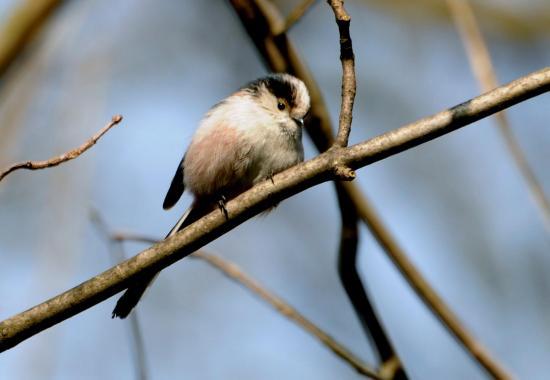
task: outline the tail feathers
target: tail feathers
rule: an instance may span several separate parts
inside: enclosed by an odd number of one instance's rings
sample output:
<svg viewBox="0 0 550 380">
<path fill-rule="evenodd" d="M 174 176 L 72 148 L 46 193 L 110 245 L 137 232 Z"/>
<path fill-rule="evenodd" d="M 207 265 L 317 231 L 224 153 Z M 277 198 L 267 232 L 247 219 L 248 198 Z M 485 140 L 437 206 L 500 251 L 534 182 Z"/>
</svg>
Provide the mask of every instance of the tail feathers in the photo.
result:
<svg viewBox="0 0 550 380">
<path fill-rule="evenodd" d="M 137 304 L 149 286 L 159 273 L 154 274 L 154 275 L 141 279 L 137 282 L 131 285 L 118 300 L 116 305 L 112 313 L 112 319 L 117 317 L 122 319 L 126 318 Z"/>
<path fill-rule="evenodd" d="M 194 222 L 188 222 L 189 217 L 193 211 L 195 205 L 191 205 L 180 218 L 178 221 L 165 237 L 165 239 L 172 236 L 179 231 Z"/>
<path fill-rule="evenodd" d="M 166 236 L 165 239 L 174 235 L 185 228 L 198 220 L 207 214 L 215 209 L 215 204 L 213 205 L 209 203 L 198 202 L 194 202 L 186 211 L 170 231 Z"/>
<path fill-rule="evenodd" d="M 118 300 L 112 314 L 112 319 L 117 317 L 123 319 L 127 317 L 137 304 L 147 289 L 158 275 L 160 273 L 158 272 L 151 275 L 141 278 L 131 285 Z M 211 208 L 205 208 L 193 203 L 177 222 L 167 235 L 166 238 L 170 237 L 187 226 L 193 223 L 211 210 Z"/>
</svg>

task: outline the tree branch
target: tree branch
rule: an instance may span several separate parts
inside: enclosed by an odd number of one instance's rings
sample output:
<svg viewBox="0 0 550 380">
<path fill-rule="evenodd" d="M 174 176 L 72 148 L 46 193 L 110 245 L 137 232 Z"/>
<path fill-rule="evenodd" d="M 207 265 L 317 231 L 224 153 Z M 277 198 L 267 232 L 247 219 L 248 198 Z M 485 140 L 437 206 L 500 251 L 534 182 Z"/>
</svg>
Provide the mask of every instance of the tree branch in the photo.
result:
<svg viewBox="0 0 550 380">
<path fill-rule="evenodd" d="M 76 158 L 93 146 L 104 134 L 114 126 L 120 123 L 123 118 L 121 115 L 115 115 L 109 123 L 82 145 L 70 151 L 63 154 L 44 161 L 28 161 L 15 164 L 1 172 L 0 173 L 0 181 L 13 172 L 19 169 L 37 170 L 47 168 L 53 167 Z"/>
<path fill-rule="evenodd" d="M 467 0 L 447 0 L 447 4 L 467 52 L 471 67 L 482 91 L 488 91 L 498 86 L 498 82 L 489 52 L 471 6 Z M 546 231 L 550 235 L 550 201 L 546 196 L 542 187 L 530 165 L 513 132 L 506 112 L 503 111 L 494 115 L 501 135 L 505 142 L 509 153 L 521 174 L 542 218 Z"/>
<path fill-rule="evenodd" d="M 281 314 L 294 322 L 314 336 L 338 356 L 354 368 L 358 373 L 372 378 L 379 379 L 380 377 L 377 372 L 371 369 L 358 358 L 333 338 L 322 330 L 282 299 L 268 291 L 252 278 L 248 276 L 237 266 L 224 260 L 221 257 L 199 251 L 190 257 L 195 256 L 215 267 L 230 278 L 239 282 L 245 287 L 268 303 Z"/>
<path fill-rule="evenodd" d="M 316 0 L 302 0 L 289 14 L 285 20 L 283 30 L 282 30 L 276 34 L 280 34 L 288 32 L 292 27 L 296 23 L 307 13 L 316 2 Z"/>
<path fill-rule="evenodd" d="M 268 290 L 254 279 L 241 270 L 237 265 L 219 256 L 208 253 L 202 250 L 199 250 L 190 255 L 189 258 L 201 260 L 219 271 L 230 279 L 238 283 L 251 292 L 256 295 L 269 304 L 277 311 L 285 317 L 293 321 L 300 327 L 316 338 L 343 360 L 353 367 L 360 374 L 376 379 L 382 378 L 372 369 L 371 369 L 346 348 L 304 316 L 297 310 L 285 301 Z M 160 240 L 136 234 L 117 233 L 111 236 L 115 241 L 137 241 L 150 244 L 156 244 Z"/>
<path fill-rule="evenodd" d="M 28 44 L 37 30 L 39 30 L 53 12 L 62 2 L 61 0 L 43 0 L 39 1 L 31 0 L 27 0 L 12 6 L 13 10 L 10 15 L 0 29 L 0 79 L 13 62 L 25 48 Z"/>
<path fill-rule="evenodd" d="M 402 369 L 401 364 L 382 325 L 379 320 L 373 307 L 370 302 L 356 267 L 358 241 L 359 241 L 358 217 L 357 210 L 354 206 L 353 201 L 348 197 L 344 186 L 339 186 L 336 188 L 342 217 L 342 224 L 340 244 L 338 258 L 338 271 L 341 281 L 348 296 L 359 318 L 365 333 L 370 337 L 382 363 L 391 362 L 398 367 L 399 371 L 394 371 L 391 377 L 387 376 L 382 377 L 394 379 L 406 379 L 407 377 Z"/>
<path fill-rule="evenodd" d="M 272 181 L 264 181 L 226 203 L 227 217 L 218 211 L 214 211 L 171 237 L 145 250 L 133 257 L 63 293 L 26 311 L 0 322 L 0 351 L 5 351 L 30 337 L 103 301 L 129 286 L 139 276 L 161 270 L 234 228 L 245 221 L 287 198 L 316 185 L 334 179 L 334 162 L 338 161 L 351 168 L 356 169 L 424 143 L 476 121 L 493 113 L 550 90 L 550 68 L 545 68 L 447 110 L 350 147 L 328 151 L 314 158 L 275 175 Z"/>
<path fill-rule="evenodd" d="M 348 145 L 349 135 L 351 131 L 352 115 L 353 107 L 356 91 L 355 63 L 351 37 L 349 32 L 351 18 L 347 13 L 343 5 L 343 0 L 329 0 L 328 2 L 332 9 L 335 15 L 336 22 L 338 26 L 340 38 L 340 57 L 343 72 L 342 77 L 342 100 L 339 121 L 339 128 L 335 143 L 336 146 L 345 147 Z"/>
</svg>

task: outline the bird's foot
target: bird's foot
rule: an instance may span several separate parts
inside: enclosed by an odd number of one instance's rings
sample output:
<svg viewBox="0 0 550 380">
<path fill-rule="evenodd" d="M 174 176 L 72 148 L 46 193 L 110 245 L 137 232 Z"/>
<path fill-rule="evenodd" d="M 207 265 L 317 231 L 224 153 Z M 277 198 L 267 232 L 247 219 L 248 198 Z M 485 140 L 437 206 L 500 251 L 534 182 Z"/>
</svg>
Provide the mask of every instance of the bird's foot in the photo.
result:
<svg viewBox="0 0 550 380">
<path fill-rule="evenodd" d="M 229 219 L 228 212 L 226 208 L 226 197 L 222 195 L 219 199 L 217 203 L 220 210 L 224 215 L 227 221 Z"/>
</svg>

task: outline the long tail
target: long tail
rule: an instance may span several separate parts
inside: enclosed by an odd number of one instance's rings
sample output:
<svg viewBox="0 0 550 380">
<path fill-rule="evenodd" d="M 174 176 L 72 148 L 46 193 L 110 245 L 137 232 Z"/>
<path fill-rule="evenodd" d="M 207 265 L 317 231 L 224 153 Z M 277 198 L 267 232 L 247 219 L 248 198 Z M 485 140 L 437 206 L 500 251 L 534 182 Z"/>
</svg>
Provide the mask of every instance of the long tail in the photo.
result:
<svg viewBox="0 0 550 380">
<path fill-rule="evenodd" d="M 147 289 L 158 275 L 161 272 L 155 272 L 157 273 L 149 274 L 139 279 L 129 287 L 119 299 L 112 313 L 112 319 L 117 317 L 122 319 L 126 318 L 137 304 Z M 205 209 L 202 207 L 198 207 L 194 202 L 177 222 L 167 235 L 166 238 L 170 237 L 187 226 L 199 219 L 205 214 Z"/>
</svg>

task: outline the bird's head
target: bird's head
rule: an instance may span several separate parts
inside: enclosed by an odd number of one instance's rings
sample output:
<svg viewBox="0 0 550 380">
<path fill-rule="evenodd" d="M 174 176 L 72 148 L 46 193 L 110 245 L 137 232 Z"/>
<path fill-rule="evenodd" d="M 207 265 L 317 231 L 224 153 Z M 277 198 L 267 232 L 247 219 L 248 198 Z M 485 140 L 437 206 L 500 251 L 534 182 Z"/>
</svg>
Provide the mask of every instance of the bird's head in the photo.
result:
<svg viewBox="0 0 550 380">
<path fill-rule="evenodd" d="M 289 74 L 271 74 L 248 84 L 244 89 L 252 94 L 266 111 L 280 124 L 286 126 L 293 124 L 299 127 L 303 127 L 303 121 L 310 107 L 310 99 L 308 91 L 304 83 L 299 79 Z"/>
</svg>

